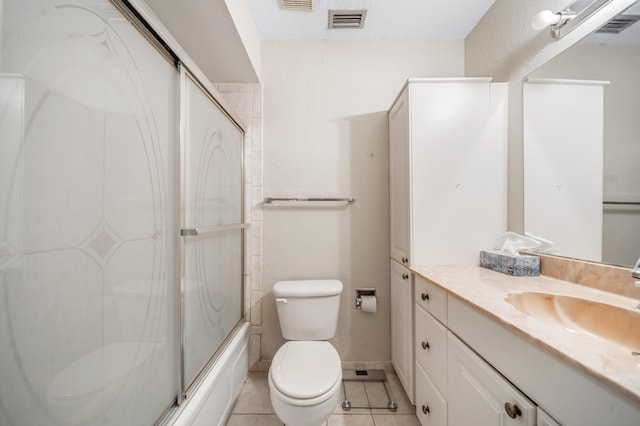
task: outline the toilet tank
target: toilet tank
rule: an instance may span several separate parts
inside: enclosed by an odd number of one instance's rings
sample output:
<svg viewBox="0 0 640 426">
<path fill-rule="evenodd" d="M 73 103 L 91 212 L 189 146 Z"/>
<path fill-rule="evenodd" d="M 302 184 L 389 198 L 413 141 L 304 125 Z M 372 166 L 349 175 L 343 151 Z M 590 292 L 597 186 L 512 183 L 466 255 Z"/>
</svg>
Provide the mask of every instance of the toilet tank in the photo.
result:
<svg viewBox="0 0 640 426">
<path fill-rule="evenodd" d="M 281 281 L 276 283 L 273 289 L 282 335 L 286 340 L 326 340 L 334 337 L 336 333 L 341 294 L 343 286 L 339 280 L 299 280 L 297 281 Z"/>
</svg>

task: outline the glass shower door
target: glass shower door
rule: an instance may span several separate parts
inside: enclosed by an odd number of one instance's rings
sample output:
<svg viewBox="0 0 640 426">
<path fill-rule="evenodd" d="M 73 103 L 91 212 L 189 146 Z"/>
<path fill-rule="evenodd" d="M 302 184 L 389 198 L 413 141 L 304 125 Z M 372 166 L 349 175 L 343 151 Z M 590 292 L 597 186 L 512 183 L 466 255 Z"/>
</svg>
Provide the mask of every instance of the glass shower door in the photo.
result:
<svg viewBox="0 0 640 426">
<path fill-rule="evenodd" d="M 175 142 L 177 131 L 178 72 L 172 63 L 166 60 L 108 0 L 2 0 L 0 10 L 0 425 L 94 425 L 153 424 L 180 392 L 176 371 L 178 360 L 176 262 L 178 237 Z"/>
<path fill-rule="evenodd" d="M 185 70 L 182 74 L 183 129 L 182 146 L 183 234 L 184 354 L 184 386 L 188 387 L 218 351 L 227 337 L 242 319 L 242 265 L 243 219 L 242 196 L 242 155 L 243 131 L 223 111 L 204 89 Z"/>
</svg>

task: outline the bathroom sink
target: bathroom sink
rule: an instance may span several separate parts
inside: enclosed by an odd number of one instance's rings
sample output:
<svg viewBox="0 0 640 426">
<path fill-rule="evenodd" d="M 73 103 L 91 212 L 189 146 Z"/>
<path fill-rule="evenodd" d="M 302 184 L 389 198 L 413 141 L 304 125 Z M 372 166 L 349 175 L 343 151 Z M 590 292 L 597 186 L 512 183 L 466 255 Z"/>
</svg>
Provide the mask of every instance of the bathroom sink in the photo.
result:
<svg viewBox="0 0 640 426">
<path fill-rule="evenodd" d="M 607 304 L 572 296 L 535 292 L 524 292 L 507 294 L 506 301 L 525 314 L 543 321 L 561 326 L 573 333 L 583 333 L 597 336 L 636 351 L 640 350 L 640 310 Z"/>
</svg>

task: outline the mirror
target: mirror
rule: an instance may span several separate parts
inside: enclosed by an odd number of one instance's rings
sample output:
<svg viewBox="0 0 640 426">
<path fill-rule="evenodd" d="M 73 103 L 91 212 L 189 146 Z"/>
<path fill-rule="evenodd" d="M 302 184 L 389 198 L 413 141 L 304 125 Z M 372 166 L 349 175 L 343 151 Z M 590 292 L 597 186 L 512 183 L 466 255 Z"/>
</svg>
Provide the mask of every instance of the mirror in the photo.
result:
<svg viewBox="0 0 640 426">
<path fill-rule="evenodd" d="M 640 254 L 640 23 L 635 22 L 640 16 L 640 2 L 637 2 L 607 25 L 566 50 L 532 73 L 528 79 L 559 79 L 608 81 L 604 87 L 603 104 L 602 171 L 593 169 L 593 173 L 601 174 L 601 188 L 594 189 L 602 199 L 601 230 L 594 230 L 601 236 L 601 255 L 582 256 L 575 250 L 572 254 L 572 249 L 558 246 L 558 255 L 630 267 L 634 265 Z M 525 183 L 549 174 L 549 170 L 543 167 L 533 170 L 527 168 L 527 133 L 525 124 Z M 525 204 L 525 230 L 553 241 L 555 237 L 540 229 L 528 229 L 527 216 L 532 204 L 543 204 L 549 200 L 537 199 Z M 581 154 L 580 149 L 573 149 L 568 164 L 580 164 Z M 550 224 L 556 221 L 558 216 L 549 213 L 545 220 Z M 527 83 L 525 87 L 525 122 L 527 118 Z M 556 224 L 569 230 L 572 226 L 572 222 Z M 573 221 L 578 220 L 579 212 L 568 216 Z M 547 99 L 547 106 L 555 106 L 554 99 Z M 627 23 L 631 25 L 619 33 L 615 32 Z M 589 232 L 583 229 L 575 233 Z M 607 33 L 601 31 L 610 27 Z M 567 165 L 567 156 L 563 160 Z M 581 132 L 572 131 L 574 135 Z M 527 194 L 525 184 L 525 199 Z"/>
</svg>

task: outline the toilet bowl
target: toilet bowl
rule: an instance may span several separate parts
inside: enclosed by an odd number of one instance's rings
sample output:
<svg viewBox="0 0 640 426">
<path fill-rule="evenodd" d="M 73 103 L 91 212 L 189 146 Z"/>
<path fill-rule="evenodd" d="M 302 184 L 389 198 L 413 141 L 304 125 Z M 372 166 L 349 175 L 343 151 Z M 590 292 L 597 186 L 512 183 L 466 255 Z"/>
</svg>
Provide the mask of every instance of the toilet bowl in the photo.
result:
<svg viewBox="0 0 640 426">
<path fill-rule="evenodd" d="M 340 296 L 342 289 L 342 282 L 334 280 L 317 280 L 313 281 L 281 281 L 274 286 L 274 293 L 283 337 L 289 340 L 280 347 L 274 356 L 270 366 L 268 378 L 271 402 L 277 416 L 288 426 L 316 426 L 324 423 L 338 404 L 342 379 L 341 359 L 335 348 L 325 340 L 334 336 L 336 331 Z"/>
<path fill-rule="evenodd" d="M 278 416 L 286 425 L 297 426 L 314 426 L 322 424 L 334 410 L 339 400 L 342 374 L 340 357 L 332 345 L 324 341 L 291 341 L 284 344 L 277 352 L 273 359 L 269 373 L 268 380 L 272 405 Z"/>
</svg>

